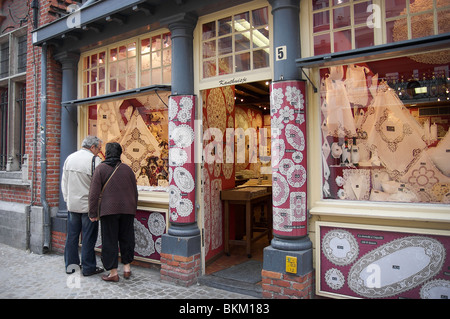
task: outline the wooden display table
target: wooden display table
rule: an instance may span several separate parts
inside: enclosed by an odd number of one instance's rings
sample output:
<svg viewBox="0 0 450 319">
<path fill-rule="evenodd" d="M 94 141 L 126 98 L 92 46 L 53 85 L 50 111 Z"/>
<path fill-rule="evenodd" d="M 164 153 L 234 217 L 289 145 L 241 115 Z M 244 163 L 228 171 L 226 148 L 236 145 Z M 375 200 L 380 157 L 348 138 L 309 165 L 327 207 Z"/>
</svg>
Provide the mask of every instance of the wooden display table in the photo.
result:
<svg viewBox="0 0 450 319">
<path fill-rule="evenodd" d="M 271 239 L 272 221 L 272 194 L 270 186 L 256 187 L 251 186 L 249 187 L 239 187 L 232 189 L 221 191 L 221 198 L 224 202 L 225 206 L 225 253 L 229 256 L 229 244 L 245 245 L 247 256 L 251 258 L 251 244 L 265 235 L 268 235 L 269 240 Z M 229 204 L 238 205 L 243 205 L 246 207 L 245 211 L 246 215 L 246 236 L 245 240 L 230 240 L 229 235 Z M 253 208 L 254 205 L 264 203 L 264 215 L 268 217 L 268 228 L 253 228 L 252 222 Z M 253 231 L 261 232 L 257 237 L 253 238 Z"/>
</svg>

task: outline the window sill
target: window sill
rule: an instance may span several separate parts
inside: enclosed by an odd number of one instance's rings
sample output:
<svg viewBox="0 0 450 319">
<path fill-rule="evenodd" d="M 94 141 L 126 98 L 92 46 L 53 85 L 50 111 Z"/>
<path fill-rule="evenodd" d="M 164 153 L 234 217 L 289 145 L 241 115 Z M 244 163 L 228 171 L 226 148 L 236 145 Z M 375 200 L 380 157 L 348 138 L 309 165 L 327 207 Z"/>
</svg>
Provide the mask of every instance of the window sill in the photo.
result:
<svg viewBox="0 0 450 319">
<path fill-rule="evenodd" d="M 168 192 L 162 191 L 139 191 L 138 202 L 138 206 L 144 208 L 168 208 L 169 206 L 169 196 Z"/>
<path fill-rule="evenodd" d="M 30 182 L 26 180 L 23 180 L 23 172 L 21 171 L 0 171 L 0 185 L 4 185 L 25 186 L 30 186 Z"/>
<path fill-rule="evenodd" d="M 358 202 L 331 200 L 322 200 L 314 203 L 310 211 L 311 215 L 331 216 L 381 219 L 398 220 L 411 220 L 425 222 L 439 222 L 450 223 L 450 209 L 449 205 L 439 204 L 398 203 L 370 202 Z"/>
</svg>

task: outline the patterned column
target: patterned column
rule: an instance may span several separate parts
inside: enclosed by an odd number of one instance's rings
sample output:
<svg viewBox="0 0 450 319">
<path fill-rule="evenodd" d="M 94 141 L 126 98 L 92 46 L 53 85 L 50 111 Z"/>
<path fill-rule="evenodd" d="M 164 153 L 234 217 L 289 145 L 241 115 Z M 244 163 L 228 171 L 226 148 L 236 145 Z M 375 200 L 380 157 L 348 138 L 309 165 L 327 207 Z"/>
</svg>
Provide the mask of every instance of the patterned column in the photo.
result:
<svg viewBox="0 0 450 319">
<path fill-rule="evenodd" d="M 195 223 L 195 173 L 194 150 L 194 133 L 195 107 L 196 97 L 193 95 L 172 95 L 169 99 L 169 197 L 170 221 L 174 224 L 190 224 Z"/>
<path fill-rule="evenodd" d="M 305 81 L 287 81 L 273 82 L 271 86 L 271 131 L 272 181 L 273 211 L 273 233 L 275 237 L 284 238 L 299 238 L 307 235 L 306 186 L 307 173 L 306 166 L 306 144 Z"/>
</svg>

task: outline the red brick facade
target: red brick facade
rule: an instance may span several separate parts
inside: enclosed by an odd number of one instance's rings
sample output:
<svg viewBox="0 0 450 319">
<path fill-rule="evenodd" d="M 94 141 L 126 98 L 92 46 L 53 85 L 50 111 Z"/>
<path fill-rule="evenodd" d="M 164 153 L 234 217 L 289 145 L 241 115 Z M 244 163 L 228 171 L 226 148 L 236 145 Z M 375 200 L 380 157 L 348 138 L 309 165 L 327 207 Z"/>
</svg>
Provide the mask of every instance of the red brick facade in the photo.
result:
<svg viewBox="0 0 450 319">
<path fill-rule="evenodd" d="M 196 283 L 198 278 L 201 274 L 201 264 L 200 253 L 190 257 L 185 257 L 168 254 L 161 253 L 161 269 L 160 273 L 161 275 L 161 279 L 167 281 L 175 283 L 186 287 Z"/>
<path fill-rule="evenodd" d="M 285 274 L 264 270 L 262 270 L 262 278 L 263 298 L 276 299 L 311 299 L 313 295 L 312 287 L 313 275 L 313 271 L 304 276 L 300 276 Z"/>
</svg>

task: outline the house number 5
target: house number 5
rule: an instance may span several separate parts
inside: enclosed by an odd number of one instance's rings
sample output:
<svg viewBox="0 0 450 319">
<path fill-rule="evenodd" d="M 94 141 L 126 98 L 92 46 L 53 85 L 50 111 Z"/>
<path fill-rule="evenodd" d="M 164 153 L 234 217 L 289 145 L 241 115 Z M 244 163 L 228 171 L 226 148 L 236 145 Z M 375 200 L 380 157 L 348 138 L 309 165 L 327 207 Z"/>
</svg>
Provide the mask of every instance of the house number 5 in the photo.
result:
<svg viewBox="0 0 450 319">
<path fill-rule="evenodd" d="M 276 47 L 276 61 L 284 60 L 287 59 L 286 48 L 286 46 L 278 46 L 280 47 Z"/>
</svg>

